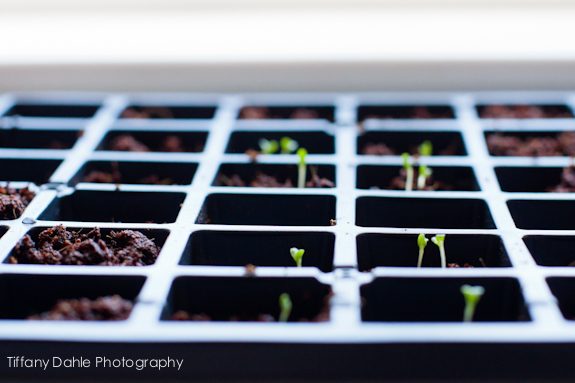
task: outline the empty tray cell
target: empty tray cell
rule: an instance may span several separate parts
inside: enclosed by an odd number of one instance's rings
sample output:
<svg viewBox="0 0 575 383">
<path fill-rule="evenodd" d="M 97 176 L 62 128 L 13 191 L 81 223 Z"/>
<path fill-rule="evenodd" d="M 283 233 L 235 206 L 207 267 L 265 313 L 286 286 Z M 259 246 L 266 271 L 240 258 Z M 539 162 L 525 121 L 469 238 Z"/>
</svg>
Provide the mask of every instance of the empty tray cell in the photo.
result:
<svg viewBox="0 0 575 383">
<path fill-rule="evenodd" d="M 62 105 L 56 104 L 52 105 L 48 104 L 17 104 L 10 109 L 5 115 L 10 116 L 37 117 L 58 117 L 81 118 L 88 118 L 93 116 L 100 106 L 96 105 Z"/>
<path fill-rule="evenodd" d="M 457 167 L 431 166 L 433 172 L 431 176 L 426 178 L 426 187 L 422 190 L 431 190 L 440 191 L 444 190 L 467 191 L 478 191 L 480 190 L 472 169 L 469 167 Z M 357 188 L 362 189 L 380 189 L 405 190 L 406 179 L 404 169 L 399 166 L 382 166 L 362 165 L 357 167 Z M 414 180 L 415 184 L 412 190 L 417 190 L 417 178 L 418 166 L 414 166 L 415 175 Z"/>
<path fill-rule="evenodd" d="M 216 106 L 140 106 L 132 105 L 125 109 L 119 118 L 150 119 L 210 119 L 214 117 Z"/>
<path fill-rule="evenodd" d="M 444 105 L 440 106 L 402 106 L 360 105 L 358 109 L 358 121 L 360 122 L 369 119 L 453 119 L 454 117 L 453 109 L 449 106 Z"/>
<path fill-rule="evenodd" d="M 571 175 L 575 176 L 573 168 L 541 167 L 496 167 L 495 170 L 501 189 L 506 192 L 546 192 L 575 191 L 575 190 L 569 190 L 573 187 L 563 180 L 568 181 Z"/>
<path fill-rule="evenodd" d="M 128 184 L 183 185 L 190 184 L 194 175 L 198 165 L 195 163 L 135 162 L 115 161 L 90 161 L 84 165 L 76 175 L 72 179 L 69 184 L 73 185 L 82 182 Z"/>
<path fill-rule="evenodd" d="M 356 202 L 357 217 L 356 222 L 357 226 L 372 227 L 382 227 L 456 229 L 491 229 L 495 226 L 487 205 L 484 200 L 474 199 L 403 198 L 369 197 L 359 197 Z"/>
<path fill-rule="evenodd" d="M 289 294 L 293 307 L 289 318 L 289 322 L 306 321 L 324 321 L 329 320 L 329 304 L 328 300 L 331 290 L 329 286 L 322 284 L 313 278 L 277 278 L 245 277 L 241 278 L 225 277 L 179 277 L 173 283 L 163 315 L 162 319 L 229 321 L 277 321 L 280 313 L 279 300 L 280 295 L 284 293 Z"/>
<path fill-rule="evenodd" d="M 530 317 L 525 306 L 518 281 L 513 278 L 377 278 L 372 283 L 362 286 L 360 290 L 365 303 L 362 310 L 362 321 L 375 322 L 462 322 L 465 303 L 460 289 L 462 285 L 483 286 L 485 290 L 484 294 L 477 305 L 473 320 L 477 322 L 496 321 L 529 321 Z"/>
<path fill-rule="evenodd" d="M 537 264 L 543 266 L 575 266 L 575 236 L 526 236 L 523 239 Z"/>
<path fill-rule="evenodd" d="M 234 131 L 231 136 L 225 153 L 244 153 L 249 150 L 261 150 L 259 143 L 260 139 L 266 139 L 270 141 L 275 140 L 279 143 L 283 137 L 287 137 L 298 142 L 299 146 L 304 148 L 311 154 L 334 154 L 334 137 L 324 132 L 316 131 L 305 131 L 307 132 L 291 131 L 276 132 L 270 131 Z M 278 148 L 278 154 L 281 152 Z"/>
<path fill-rule="evenodd" d="M 241 109 L 239 113 L 239 119 L 325 119 L 332 122 L 334 121 L 334 107 L 330 106 L 246 106 Z"/>
<path fill-rule="evenodd" d="M 251 232 L 223 231 L 196 231 L 191 235 L 180 264 L 188 265 L 243 266 L 250 264 L 258 266 L 297 266 L 290 254 L 290 248 L 294 247 L 306 250 L 302 259 L 303 266 L 314 266 L 325 272 L 333 270 L 334 245 L 335 235 L 331 233 L 289 232 Z"/>
<path fill-rule="evenodd" d="M 59 300 L 87 298 L 93 300 L 102 297 L 118 295 L 124 299 L 135 301 L 145 281 L 145 276 L 110 276 L 88 275 L 35 275 L 13 274 L 2 274 L 0 278 L 0 319 L 25 319 L 31 316 L 40 314 L 53 308 Z"/>
<path fill-rule="evenodd" d="M 251 163 L 249 164 L 222 164 L 216 177 L 213 183 L 214 186 L 239 186 L 262 187 L 298 187 L 298 165 L 273 165 L 265 164 Z M 306 187 L 335 187 L 335 166 L 331 165 L 308 165 L 306 173 Z"/>
<path fill-rule="evenodd" d="M 571 111 L 566 105 L 526 105 L 528 104 L 510 105 L 497 104 L 495 105 L 479 105 L 476 107 L 480 118 L 489 118 L 496 119 L 500 118 L 513 119 L 552 118 L 570 118 L 574 116 Z"/>
<path fill-rule="evenodd" d="M 501 132 L 490 131 L 485 133 L 486 140 L 489 153 L 493 156 L 526 156 L 530 157 L 549 156 L 575 156 L 575 132 L 521 132 L 517 131 L 501 133 Z"/>
<path fill-rule="evenodd" d="M 28 231 L 4 262 L 14 264 L 82 265 L 117 266 L 144 266 L 154 264 L 170 231 L 154 229 L 103 228 L 91 226 L 77 227 L 65 227 L 60 225 L 53 227 L 36 227 Z M 100 245 L 100 240 L 104 241 L 104 245 Z"/>
<path fill-rule="evenodd" d="M 457 132 L 417 132 L 395 131 L 370 131 L 358 137 L 358 154 L 371 155 L 401 155 L 404 151 L 413 155 L 418 153 L 418 148 L 424 141 L 428 140 L 432 143 L 433 151 L 433 155 L 453 156 L 454 155 L 466 155 L 466 151 L 463 142 L 461 134 Z"/>
<path fill-rule="evenodd" d="M 575 214 L 575 201 L 549 200 L 509 200 L 507 204 L 517 227 L 521 229 L 561 230 L 575 230 L 575 220 L 572 219 Z"/>
<path fill-rule="evenodd" d="M 7 148 L 19 148 L 42 149 L 70 149 L 82 133 L 82 131 L 72 130 L 31 130 L 11 129 L 9 130 L 0 130 L 0 147 Z"/>
<path fill-rule="evenodd" d="M 38 185 L 46 183 L 62 161 L 58 160 L 38 159 L 39 160 L 25 159 L 0 159 L 0 181 L 23 181 L 32 182 Z"/>
<path fill-rule="evenodd" d="M 62 221 L 97 222 L 167 223 L 175 221 L 185 197 L 185 193 L 139 192 L 111 192 L 78 190 L 69 195 L 56 198 L 44 211 L 40 216 L 39 220 Z"/>
<path fill-rule="evenodd" d="M 159 131 L 119 131 L 115 130 L 108 133 L 100 144 L 97 150 L 127 151 L 146 152 L 150 151 L 155 152 L 199 152 L 203 151 L 208 134 L 207 132 Z"/>
<path fill-rule="evenodd" d="M 206 199 L 196 223 L 215 224 L 255 225 L 304 226 L 331 226 L 330 220 L 335 219 L 335 197 L 330 195 L 274 195 L 252 194 L 210 194 Z"/>
<path fill-rule="evenodd" d="M 575 278 L 563 277 L 553 277 L 547 278 L 547 282 L 554 296 L 557 298 L 559 307 L 564 317 L 570 320 L 575 320 Z"/>
<path fill-rule="evenodd" d="M 419 248 L 417 242 L 417 235 L 373 234 L 362 234 L 357 237 L 358 267 L 360 271 L 366 271 L 378 266 L 391 267 L 417 267 Z M 511 267 L 510 261 L 500 237 L 492 235 L 460 235 L 448 234 L 445 239 L 445 250 L 448 267 L 467 267 L 466 264 L 476 268 L 491 267 Z M 429 241 L 423 256 L 422 267 L 440 267 L 441 265 L 438 247 Z M 425 235 L 429 239 L 434 235 Z"/>
</svg>

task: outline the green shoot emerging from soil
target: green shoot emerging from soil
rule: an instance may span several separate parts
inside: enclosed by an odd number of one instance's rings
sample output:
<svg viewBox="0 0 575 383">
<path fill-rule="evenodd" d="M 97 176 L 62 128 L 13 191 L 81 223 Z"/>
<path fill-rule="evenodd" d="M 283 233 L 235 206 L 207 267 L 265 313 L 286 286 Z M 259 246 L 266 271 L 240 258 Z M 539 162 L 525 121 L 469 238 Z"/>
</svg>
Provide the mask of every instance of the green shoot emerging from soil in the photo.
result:
<svg viewBox="0 0 575 383">
<path fill-rule="evenodd" d="M 428 243 L 429 239 L 428 240 L 422 232 L 418 237 L 417 241 L 419 249 L 419 255 L 417 267 L 419 268 L 421 267 L 424 253 L 424 250 Z"/>
<path fill-rule="evenodd" d="M 278 141 L 274 140 L 268 140 L 264 138 L 262 138 L 258 141 L 262 154 L 272 154 L 278 151 L 279 147 Z"/>
<path fill-rule="evenodd" d="M 281 154 L 290 154 L 297 150 L 299 146 L 298 142 L 288 137 L 284 137 L 280 139 L 280 142 Z"/>
<path fill-rule="evenodd" d="M 464 322 L 472 322 L 473 318 L 477 304 L 485 291 L 484 287 L 480 286 L 471 286 L 466 284 L 461 286 L 460 290 L 464 297 L 465 301 L 465 305 L 463 319 Z"/>
<path fill-rule="evenodd" d="M 305 250 L 303 249 L 299 249 L 295 247 L 293 247 L 290 249 L 290 253 L 292 257 L 296 263 L 297 267 L 302 267 L 302 260 Z"/>
<path fill-rule="evenodd" d="M 431 240 L 434 244 L 438 246 L 440 254 L 441 260 L 441 266 L 442 268 L 446 268 L 446 259 L 444 243 L 445 241 L 445 234 L 437 234 L 437 235 L 431 238 Z"/>
<path fill-rule="evenodd" d="M 280 313 L 279 318 L 279 322 L 287 322 L 292 310 L 292 302 L 288 293 L 282 293 L 279 298 Z"/>
<path fill-rule="evenodd" d="M 427 140 L 426 139 L 423 143 L 418 146 L 418 153 L 422 156 L 431 156 L 433 152 L 433 147 L 431 141 Z"/>
<path fill-rule="evenodd" d="M 403 167 L 405 168 L 406 172 L 406 182 L 405 191 L 412 191 L 412 187 L 414 176 L 414 172 L 413 167 L 411 162 L 411 158 L 408 153 L 406 153 L 406 152 L 402 154 L 403 160 Z"/>
<path fill-rule="evenodd" d="M 307 165 L 305 158 L 306 157 L 308 153 L 306 149 L 304 148 L 299 148 L 297 151 L 298 156 L 300 157 L 300 161 L 298 164 L 298 188 L 304 188 L 305 186 L 306 175 Z"/>
<path fill-rule="evenodd" d="M 417 185 L 418 190 L 422 190 L 425 188 L 427 177 L 431 176 L 433 170 L 425 165 L 420 165 L 418 174 Z"/>
</svg>

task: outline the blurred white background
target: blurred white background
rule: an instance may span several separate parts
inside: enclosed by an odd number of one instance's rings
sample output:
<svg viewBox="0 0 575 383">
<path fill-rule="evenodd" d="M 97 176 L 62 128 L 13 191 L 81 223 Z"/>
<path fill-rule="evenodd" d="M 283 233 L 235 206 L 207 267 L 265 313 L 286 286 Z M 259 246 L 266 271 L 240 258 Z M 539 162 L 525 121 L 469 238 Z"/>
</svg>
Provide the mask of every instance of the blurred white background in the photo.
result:
<svg viewBox="0 0 575 383">
<path fill-rule="evenodd" d="M 575 89 L 575 2 L 564 0 L 471 0 L 463 1 L 435 0 L 167 0 L 0 0 L 0 91 L 17 90 L 230 91 L 462 90 L 501 89 Z"/>
</svg>

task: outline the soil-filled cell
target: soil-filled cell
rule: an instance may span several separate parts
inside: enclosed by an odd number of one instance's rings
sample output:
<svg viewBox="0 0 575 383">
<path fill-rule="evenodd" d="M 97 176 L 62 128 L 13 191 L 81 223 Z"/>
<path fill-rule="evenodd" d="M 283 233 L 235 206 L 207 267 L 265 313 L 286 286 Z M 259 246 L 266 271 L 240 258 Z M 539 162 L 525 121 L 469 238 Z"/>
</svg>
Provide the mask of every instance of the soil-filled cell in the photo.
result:
<svg viewBox="0 0 575 383">
<path fill-rule="evenodd" d="M 56 198 L 44 211 L 40 216 L 39 220 L 62 221 L 97 222 L 150 223 L 169 223 L 175 221 L 185 197 L 184 193 L 123 192 L 93 191 L 78 190 L 69 195 Z"/>
<path fill-rule="evenodd" d="M 259 141 L 263 138 L 269 141 L 275 140 L 279 143 L 282 138 L 287 137 L 297 141 L 299 147 L 303 147 L 311 154 L 330 154 L 334 153 L 334 136 L 328 134 L 320 131 L 284 131 L 280 132 L 272 131 L 234 131 L 231 136 L 225 153 L 243 153 L 250 149 L 260 151 Z M 278 148 L 276 154 L 281 153 L 281 148 Z"/>
<path fill-rule="evenodd" d="M 521 131 L 509 131 L 503 132 L 489 131 L 485 133 L 486 142 L 489 153 L 493 156 L 511 156 L 534 157 L 561 156 L 575 156 L 575 131 L 565 131 L 561 132 L 555 131 L 546 132 L 538 131 L 529 132 Z"/>
<path fill-rule="evenodd" d="M 292 119 L 296 120 L 321 119 L 325 119 L 332 122 L 334 121 L 334 107 L 330 106 L 305 106 L 248 106 L 244 107 L 240 110 L 238 118 L 241 119 Z"/>
<path fill-rule="evenodd" d="M 11 129 L 9 130 L 0 130 L 0 147 L 5 148 L 47 149 L 71 149 L 83 131 L 75 130 L 47 130 Z"/>
<path fill-rule="evenodd" d="M 93 116 L 100 106 L 94 105 L 60 105 L 56 104 L 52 105 L 48 104 L 17 104 L 10 109 L 5 115 L 10 116 L 37 117 L 59 117 L 63 118 L 67 117 L 72 118 L 88 118 Z"/>
<path fill-rule="evenodd" d="M 214 181 L 212 186 L 237 186 L 260 187 L 298 187 L 298 165 L 278 165 L 251 163 L 249 164 L 222 164 Z M 335 166 L 329 165 L 308 165 L 306 169 L 306 187 L 315 188 L 327 187 L 335 187 Z"/>
<path fill-rule="evenodd" d="M 299 232 L 247 232 L 225 231 L 196 231 L 191 236 L 180 263 L 186 265 L 237 266 L 244 266 L 250 264 L 257 266 L 276 266 L 295 267 L 296 265 L 290 253 L 290 249 L 294 247 L 306 250 L 302 259 L 302 267 L 311 266 L 316 267 L 325 272 L 331 271 L 333 267 L 334 247 L 335 235 L 331 233 Z"/>
<path fill-rule="evenodd" d="M 123 131 L 115 130 L 108 133 L 100 144 L 97 150 L 125 151 L 142 152 L 203 152 L 208 133 L 204 132 L 161 131 Z"/>
<path fill-rule="evenodd" d="M 216 110 L 216 106 L 142 106 L 132 105 L 125 109 L 119 118 L 130 119 L 209 119 L 213 118 Z"/>
<path fill-rule="evenodd" d="M 407 152 L 413 155 L 418 154 L 418 148 L 424 141 L 430 141 L 432 145 L 432 155 L 451 156 L 467 155 L 461 134 L 457 132 L 432 132 L 386 131 L 370 131 L 358 137 L 357 144 L 358 154 L 367 155 L 400 155 L 405 152 Z"/>
<path fill-rule="evenodd" d="M 572 118 L 573 115 L 570 109 L 565 105 L 537 105 L 519 104 L 515 105 L 509 104 L 495 104 L 491 105 L 478 105 L 476 108 L 480 118 L 486 118 L 497 119 L 501 118 L 508 119 L 522 119 L 545 118 Z"/>
<path fill-rule="evenodd" d="M 0 319 L 24 319 L 50 310 L 59 300 L 87 298 L 93 300 L 101 297 L 118 295 L 127 300 L 134 301 L 139 293 L 146 278 L 142 276 L 67 275 L 46 275 L 2 274 L 0 280 Z"/>
<path fill-rule="evenodd" d="M 335 219 L 335 197 L 328 195 L 274 195 L 252 194 L 212 194 L 207 197 L 203 207 L 197 219 L 197 223 L 210 224 L 255 225 L 302 226 L 331 226 L 331 220 Z"/>
<path fill-rule="evenodd" d="M 358 267 L 361 272 L 377 267 L 417 267 L 419 251 L 416 235 L 382 234 L 373 234 L 362 234 L 357 237 Z M 447 266 L 451 268 L 463 268 L 471 266 L 475 268 L 508 267 L 512 266 L 500 237 L 492 235 L 462 235 L 448 234 L 444 242 Z M 441 261 L 438 247 L 429 240 L 425 248 L 421 267 L 441 267 Z M 434 234 L 430 234 L 425 237 L 431 239 Z"/>
<path fill-rule="evenodd" d="M 452 190 L 457 191 L 478 191 L 480 190 L 472 169 L 469 167 L 461 167 L 433 166 L 431 176 L 427 177 L 424 186 L 421 190 L 438 191 Z M 405 190 L 406 179 L 405 172 L 401 166 L 386 166 L 362 165 L 357 167 L 357 188 L 362 189 Z M 414 184 L 411 190 L 418 190 L 418 168 L 417 164 L 414 168 Z"/>
<path fill-rule="evenodd" d="M 360 122 L 369 119 L 453 119 L 454 117 L 453 109 L 449 106 L 444 105 L 438 106 L 427 106 L 423 105 L 415 106 L 404 105 L 396 106 L 391 106 L 361 105 L 358 109 L 358 121 Z"/>
<path fill-rule="evenodd" d="M 496 167 L 495 171 L 502 191 L 509 192 L 551 192 L 562 183 L 562 168 L 552 167 Z M 569 167 L 567 171 L 569 174 Z"/>
<path fill-rule="evenodd" d="M 454 229 L 491 229 L 495 226 L 487 205 L 484 200 L 472 199 L 409 198 L 365 197 L 361 197 L 356 200 L 356 225 L 367 227 L 386 227 Z"/>
<path fill-rule="evenodd" d="M 292 308 L 288 321 L 292 322 L 303 321 L 324 321 L 329 320 L 329 301 L 330 287 L 322 284 L 313 278 L 273 278 L 195 277 L 179 277 L 174 281 L 162 316 L 163 320 L 222 321 L 277 321 L 280 314 L 279 298 L 281 294 L 288 293 L 292 304 Z"/>
<path fill-rule="evenodd" d="M 194 163 L 139 162 L 119 161 L 90 161 L 83 166 L 70 182 L 71 186 L 81 182 L 128 184 L 167 185 L 174 185 L 172 184 L 185 185 L 190 184 L 194 175 L 198 165 Z"/>
<path fill-rule="evenodd" d="M 476 307 L 473 321 L 478 322 L 501 321 L 530 321 L 518 281 L 512 278 L 408 278 L 394 277 L 392 278 L 377 278 L 371 283 L 361 287 L 361 295 L 365 303 L 362 310 L 362 320 L 369 322 L 462 322 L 465 303 L 464 298 L 460 290 L 462 285 L 483 286 L 485 291 Z"/>
</svg>

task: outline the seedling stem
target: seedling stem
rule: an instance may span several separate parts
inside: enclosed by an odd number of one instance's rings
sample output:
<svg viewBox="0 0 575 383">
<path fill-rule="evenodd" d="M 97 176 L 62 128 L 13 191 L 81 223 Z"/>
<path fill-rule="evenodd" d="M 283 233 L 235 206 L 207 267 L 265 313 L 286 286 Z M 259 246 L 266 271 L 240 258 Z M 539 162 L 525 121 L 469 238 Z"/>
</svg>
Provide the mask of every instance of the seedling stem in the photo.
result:
<svg viewBox="0 0 575 383">
<path fill-rule="evenodd" d="M 428 243 L 429 239 L 428 240 L 422 232 L 418 237 L 417 241 L 419 249 L 419 255 L 417 267 L 419 268 L 421 267 L 424 253 L 424 250 Z"/>
<path fill-rule="evenodd" d="M 446 268 L 446 258 L 444 244 L 445 238 L 445 234 L 437 234 L 437 235 L 431 238 L 431 240 L 434 244 L 438 246 L 440 253 L 441 262 L 441 266 L 442 268 Z"/>
<path fill-rule="evenodd" d="M 305 250 L 303 249 L 299 249 L 295 247 L 293 247 L 290 249 L 290 253 L 292 257 L 296 263 L 297 267 L 302 267 L 302 260 Z"/>
<path fill-rule="evenodd" d="M 433 173 L 431 168 L 430 168 L 425 165 L 420 165 L 419 167 L 417 185 L 418 190 L 422 190 L 425 188 L 427 177 L 431 176 L 432 172 Z"/>
<path fill-rule="evenodd" d="M 307 165 L 305 159 L 308 153 L 306 149 L 304 148 L 300 148 L 296 151 L 300 158 L 300 162 L 298 164 L 298 188 L 305 188 L 306 172 Z"/>
<path fill-rule="evenodd" d="M 464 297 L 465 301 L 465 305 L 463 319 L 464 322 L 472 322 L 475 310 L 478 303 L 485 291 L 484 287 L 480 286 L 471 286 L 466 284 L 461 286 L 460 290 Z"/>
<path fill-rule="evenodd" d="M 292 302 L 288 293 L 282 293 L 279 298 L 280 313 L 279 320 L 281 322 L 287 322 L 292 310 Z"/>
<path fill-rule="evenodd" d="M 406 170 L 406 182 L 405 191 L 412 191 L 412 186 L 414 178 L 414 173 L 413 166 L 412 166 L 409 154 L 406 152 L 402 154 L 403 160 L 403 166 Z"/>
</svg>

